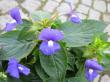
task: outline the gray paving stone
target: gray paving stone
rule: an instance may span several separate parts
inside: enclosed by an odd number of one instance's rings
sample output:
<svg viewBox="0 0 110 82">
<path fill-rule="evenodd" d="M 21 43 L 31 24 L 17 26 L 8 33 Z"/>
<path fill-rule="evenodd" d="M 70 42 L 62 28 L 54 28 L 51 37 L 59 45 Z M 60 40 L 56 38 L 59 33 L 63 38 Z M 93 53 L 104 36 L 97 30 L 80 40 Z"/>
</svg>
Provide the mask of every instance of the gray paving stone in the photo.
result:
<svg viewBox="0 0 110 82">
<path fill-rule="evenodd" d="M 110 0 L 105 0 L 108 2 L 110 2 Z"/>
<path fill-rule="evenodd" d="M 61 2 L 63 0 L 56 0 L 57 2 Z"/>
<path fill-rule="evenodd" d="M 106 75 L 105 75 L 101 78 L 101 82 L 110 82 L 110 77 Z"/>
<path fill-rule="evenodd" d="M 44 2 L 48 0 L 38 0 Z"/>
<path fill-rule="evenodd" d="M 77 9 L 76 11 L 81 13 L 88 14 L 89 9 L 90 8 L 84 5 L 80 4 Z"/>
<path fill-rule="evenodd" d="M 82 3 L 87 5 L 90 6 L 92 5 L 92 1 L 94 0 L 82 0 Z"/>
<path fill-rule="evenodd" d="M 49 0 L 44 7 L 43 10 L 50 12 L 54 12 L 53 11 L 59 4 L 59 3 L 55 1 Z"/>
<path fill-rule="evenodd" d="M 60 14 L 66 14 L 70 12 L 70 6 L 66 3 L 62 3 L 57 9 L 57 10 L 59 13 Z"/>
<path fill-rule="evenodd" d="M 65 0 L 65 2 L 68 2 L 72 4 L 76 4 L 80 1 L 78 0 Z"/>
<path fill-rule="evenodd" d="M 108 3 L 108 11 L 110 14 L 110 3 Z"/>
<path fill-rule="evenodd" d="M 40 7 L 41 3 L 40 1 L 36 0 L 26 0 L 21 4 L 22 6 L 23 7 L 30 13 L 34 12 L 36 9 Z"/>
<path fill-rule="evenodd" d="M 105 1 L 99 0 L 95 0 L 94 4 L 94 8 L 102 12 L 106 12 L 106 5 Z M 100 5 L 99 6 L 99 4 L 100 4 Z"/>
<path fill-rule="evenodd" d="M 88 17 L 86 15 L 79 13 L 76 14 L 78 15 L 80 19 L 86 19 Z"/>
<path fill-rule="evenodd" d="M 70 4 L 73 10 L 74 8 L 75 10 L 76 5 L 78 4 L 79 0 L 65 0 L 65 2 Z"/>
<path fill-rule="evenodd" d="M 20 8 L 20 13 L 22 18 L 24 19 L 28 19 L 28 17 L 29 19 L 28 14 L 24 13 Z"/>
<path fill-rule="evenodd" d="M 92 9 L 91 9 L 89 13 L 89 17 L 87 18 L 92 19 L 99 20 L 100 18 L 101 13 Z"/>
<path fill-rule="evenodd" d="M 110 82 L 110 77 L 108 75 L 104 75 L 101 79 L 101 82 Z M 98 79 L 99 81 L 99 76 L 96 78 L 95 78 L 94 82 L 99 82 Z"/>
<path fill-rule="evenodd" d="M 59 17 L 59 19 L 63 22 L 65 22 L 67 19 L 67 17 L 62 15 L 62 16 Z"/>
<path fill-rule="evenodd" d="M 9 11 L 11 9 L 19 5 L 18 4 L 15 0 L 1 0 L 0 3 L 0 9 L 1 13 L 5 13 Z"/>
<path fill-rule="evenodd" d="M 110 22 L 110 14 L 103 14 L 103 18 L 105 22 Z"/>
</svg>

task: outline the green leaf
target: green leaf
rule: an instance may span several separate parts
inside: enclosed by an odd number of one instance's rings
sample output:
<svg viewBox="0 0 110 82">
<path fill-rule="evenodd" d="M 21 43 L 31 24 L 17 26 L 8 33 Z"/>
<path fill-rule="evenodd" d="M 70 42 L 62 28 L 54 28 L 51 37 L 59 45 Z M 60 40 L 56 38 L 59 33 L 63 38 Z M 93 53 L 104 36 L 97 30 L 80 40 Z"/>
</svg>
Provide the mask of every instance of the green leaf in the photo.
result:
<svg viewBox="0 0 110 82">
<path fill-rule="evenodd" d="M 1 79 L 0 78 L 0 82 L 42 82 L 40 78 L 39 80 L 39 77 L 32 74 L 31 74 L 27 76 L 20 75 L 22 76 L 18 79 L 8 76 L 5 80 Z"/>
<path fill-rule="evenodd" d="M 69 78 L 67 82 L 88 82 L 87 79 L 86 81 L 84 77 L 71 77 L 73 78 Z"/>
<path fill-rule="evenodd" d="M 53 22 L 51 25 L 52 28 L 59 28 L 62 23 L 61 20 L 57 19 L 54 21 Z"/>
<path fill-rule="evenodd" d="M 0 82 L 6 82 L 7 77 L 5 73 L 4 72 L 0 72 Z"/>
<path fill-rule="evenodd" d="M 32 41 L 22 40 L 18 40 L 19 32 L 20 31 L 11 31 L 13 32 L 8 32 L 1 35 L 0 36 L 0 42 L 1 48 L 0 52 L 1 50 L 0 55 L 0 60 L 7 60 L 14 57 L 19 60 L 22 58 L 23 58 L 30 54 L 30 53 L 33 49 L 35 47 L 36 43 Z"/>
<path fill-rule="evenodd" d="M 22 40 L 31 41 L 37 39 L 38 32 L 34 30 L 31 30 L 31 28 L 24 27 L 24 29 L 23 27 L 18 36 L 18 40 Z"/>
<path fill-rule="evenodd" d="M 67 81 L 68 82 L 88 82 L 85 77 L 85 73 L 84 64 L 80 65 L 80 68 L 77 73 L 75 77 L 68 78 Z"/>
<path fill-rule="evenodd" d="M 92 43 L 88 46 L 86 47 L 83 55 L 84 57 L 93 58 L 94 58 L 94 57 L 98 59 L 98 61 L 100 61 L 104 58 L 101 56 L 106 55 L 104 53 L 105 49 L 106 51 L 110 45 L 109 41 L 108 43 L 103 37 L 103 41 L 101 38 L 97 37 L 96 37 Z"/>
<path fill-rule="evenodd" d="M 49 77 L 45 72 L 43 68 L 41 66 L 39 61 L 37 61 L 35 65 L 35 69 L 36 71 L 39 76 L 43 81 L 44 82 L 48 79 L 49 79 Z"/>
<path fill-rule="evenodd" d="M 72 70 L 70 71 L 74 70 L 75 60 L 74 54 L 68 53 L 68 70 Z"/>
<path fill-rule="evenodd" d="M 57 82 L 59 81 L 55 78 L 49 77 L 41 66 L 39 61 L 37 61 L 35 65 L 35 69 L 40 78 L 44 81 L 42 82 Z"/>
<path fill-rule="evenodd" d="M 22 80 L 10 77 L 8 77 L 7 80 L 7 82 L 24 82 Z"/>
<path fill-rule="evenodd" d="M 102 72 L 106 71 L 110 69 L 110 53 L 106 54 L 108 53 L 104 53 L 103 54 L 101 57 L 102 60 L 100 62 L 103 66 L 104 67 L 104 71 Z M 110 48 L 106 51 L 109 52 L 109 50 Z"/>
<path fill-rule="evenodd" d="M 82 82 L 88 82 L 86 78 L 85 77 L 85 70 L 84 61 L 81 66 L 80 64 L 80 67 L 76 75 L 76 77 L 78 77 L 81 81 Z M 79 82 L 80 82 L 80 81 L 79 80 Z"/>
<path fill-rule="evenodd" d="M 50 18 L 51 14 L 50 16 L 50 13 L 42 11 L 36 11 L 32 13 L 31 16 L 32 20 L 37 21 L 41 21 L 47 18 Z"/>
<path fill-rule="evenodd" d="M 33 23 L 32 22 L 25 19 L 23 19 L 23 24 L 21 24 L 17 25 L 16 29 L 19 30 L 21 30 L 25 28 L 28 29 L 32 26 Z"/>
<path fill-rule="evenodd" d="M 63 82 L 65 77 L 65 73 L 67 68 L 67 61 L 66 50 L 63 45 L 61 50 L 62 51 L 60 51 L 57 53 L 53 55 L 49 56 L 43 55 L 45 54 L 40 54 L 40 59 L 41 65 L 47 74 L 51 77 L 57 81 L 54 82 Z"/>
<path fill-rule="evenodd" d="M 104 29 L 106 26 L 106 24 L 102 22 L 93 20 L 81 20 L 83 21 L 79 24 L 72 23 L 70 22 L 66 22 L 62 24 L 60 29 L 64 32 L 64 40 L 66 43 L 68 47 L 78 47 L 88 45 L 93 40 L 93 36 L 99 34 L 97 33 L 102 33 Z"/>
<path fill-rule="evenodd" d="M 34 73 L 33 74 L 31 70 L 31 73 L 27 76 L 21 75 L 21 78 L 19 78 L 23 81 L 21 82 L 43 82 L 39 77 L 39 76 Z"/>
</svg>

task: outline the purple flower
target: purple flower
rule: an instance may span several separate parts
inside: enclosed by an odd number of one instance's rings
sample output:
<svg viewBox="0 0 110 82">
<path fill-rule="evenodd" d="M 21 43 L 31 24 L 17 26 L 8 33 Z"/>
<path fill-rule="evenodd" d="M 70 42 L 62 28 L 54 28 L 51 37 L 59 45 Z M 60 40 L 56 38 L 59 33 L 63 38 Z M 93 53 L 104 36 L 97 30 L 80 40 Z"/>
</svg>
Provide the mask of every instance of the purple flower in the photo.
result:
<svg viewBox="0 0 110 82">
<path fill-rule="evenodd" d="M 12 8 L 14 9 L 10 10 L 10 14 L 13 19 L 16 20 L 17 24 L 22 24 L 22 20 L 19 10 L 19 8 Z"/>
<path fill-rule="evenodd" d="M 10 16 L 16 21 L 12 23 L 7 23 L 5 28 L 3 29 L 8 32 L 9 31 L 13 30 L 16 26 L 18 24 L 22 24 L 23 22 L 18 8 L 12 8 L 14 9 L 10 10 Z"/>
<path fill-rule="evenodd" d="M 103 69 L 103 68 L 100 64 L 99 65 L 97 61 L 88 59 L 87 61 L 86 59 L 85 66 L 85 72 L 86 72 L 85 76 L 88 81 L 88 82 L 92 82 L 98 75 L 98 72 L 96 71 L 102 71 Z"/>
<path fill-rule="evenodd" d="M 14 22 L 12 23 L 7 23 L 5 28 L 3 29 L 8 32 L 15 28 L 17 24 L 18 23 Z"/>
<path fill-rule="evenodd" d="M 10 59 L 8 64 L 8 68 L 7 68 L 6 72 L 10 74 L 9 75 L 13 77 L 18 78 L 20 77 L 20 73 L 25 74 L 23 75 L 28 75 L 30 73 L 30 69 L 20 64 L 19 63 L 16 59 L 12 58 L 14 59 Z"/>
<path fill-rule="evenodd" d="M 44 28 L 46 29 L 43 29 L 39 35 L 39 40 L 43 40 L 43 41 L 40 46 L 40 49 L 43 54 L 48 55 L 52 55 L 56 53 L 56 52 L 60 50 L 60 46 L 59 43 L 55 42 L 63 39 L 63 33 L 61 31 L 54 29 L 48 28 Z"/>
<path fill-rule="evenodd" d="M 72 6 L 70 2 L 68 3 L 70 7 L 70 11 L 67 15 L 69 16 L 69 20 L 74 23 L 80 23 L 81 21 L 81 20 L 75 12 L 73 12 Z"/>
<path fill-rule="evenodd" d="M 81 21 L 81 20 L 77 15 L 72 13 L 70 16 L 70 21 L 74 23 L 80 23 Z"/>
</svg>

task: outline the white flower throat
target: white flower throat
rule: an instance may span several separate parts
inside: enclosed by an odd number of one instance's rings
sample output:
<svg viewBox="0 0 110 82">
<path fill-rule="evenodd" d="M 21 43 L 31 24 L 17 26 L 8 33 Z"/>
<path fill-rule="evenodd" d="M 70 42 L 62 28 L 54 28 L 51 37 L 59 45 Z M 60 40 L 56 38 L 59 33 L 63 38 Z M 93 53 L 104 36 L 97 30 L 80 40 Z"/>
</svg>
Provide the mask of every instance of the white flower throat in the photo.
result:
<svg viewBox="0 0 110 82">
<path fill-rule="evenodd" d="M 89 73 L 92 74 L 93 73 L 93 69 L 89 69 Z"/>
<path fill-rule="evenodd" d="M 18 67 L 18 69 L 23 70 L 23 68 L 22 67 Z"/>
<path fill-rule="evenodd" d="M 9 23 L 16 23 L 16 21 L 14 20 Z"/>
<path fill-rule="evenodd" d="M 49 40 L 48 43 L 48 47 L 53 47 L 54 42 L 51 40 Z"/>
<path fill-rule="evenodd" d="M 72 14 L 71 17 L 78 17 L 74 14 Z"/>
</svg>

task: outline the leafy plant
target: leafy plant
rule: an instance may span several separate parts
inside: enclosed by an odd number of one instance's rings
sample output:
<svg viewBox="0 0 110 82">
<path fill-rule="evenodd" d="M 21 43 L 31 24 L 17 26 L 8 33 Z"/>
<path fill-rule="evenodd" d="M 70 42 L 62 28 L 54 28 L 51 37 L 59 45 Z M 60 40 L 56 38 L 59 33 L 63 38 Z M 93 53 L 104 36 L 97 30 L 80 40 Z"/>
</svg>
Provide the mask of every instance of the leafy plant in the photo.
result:
<svg viewBox="0 0 110 82">
<path fill-rule="evenodd" d="M 87 80 L 91 80 L 89 76 L 85 78 L 85 74 L 87 74 L 87 68 L 89 69 L 88 73 L 93 73 L 94 70 L 98 70 L 100 69 L 93 65 L 89 65 L 90 63 L 95 61 L 96 63 L 95 64 L 103 66 L 104 70 L 99 74 L 103 74 L 108 70 L 110 62 L 110 58 L 109 53 L 104 53 L 109 49 L 110 43 L 106 41 L 107 35 L 107 34 L 103 32 L 107 24 L 101 21 L 91 20 L 82 20 L 78 23 L 74 23 L 74 20 L 76 20 L 76 18 L 72 18 L 72 21 L 68 20 L 65 22 L 61 22 L 56 15 L 51 16 L 50 14 L 46 12 L 38 11 L 32 14 L 30 20 L 18 18 L 20 17 L 15 13 L 19 13 L 18 12 L 12 12 L 17 10 L 15 8 L 15 10 L 11 10 L 12 14 L 10 15 L 16 15 L 12 18 L 17 22 L 7 24 L 5 29 L 0 33 L 0 81 L 5 82 L 87 82 Z M 20 74 L 20 76 L 18 79 L 16 73 Z M 90 60 L 91 62 L 89 63 L 86 61 Z M 20 19 L 20 25 L 18 22 Z M 18 71 L 15 73 L 12 71 Z"/>
</svg>

